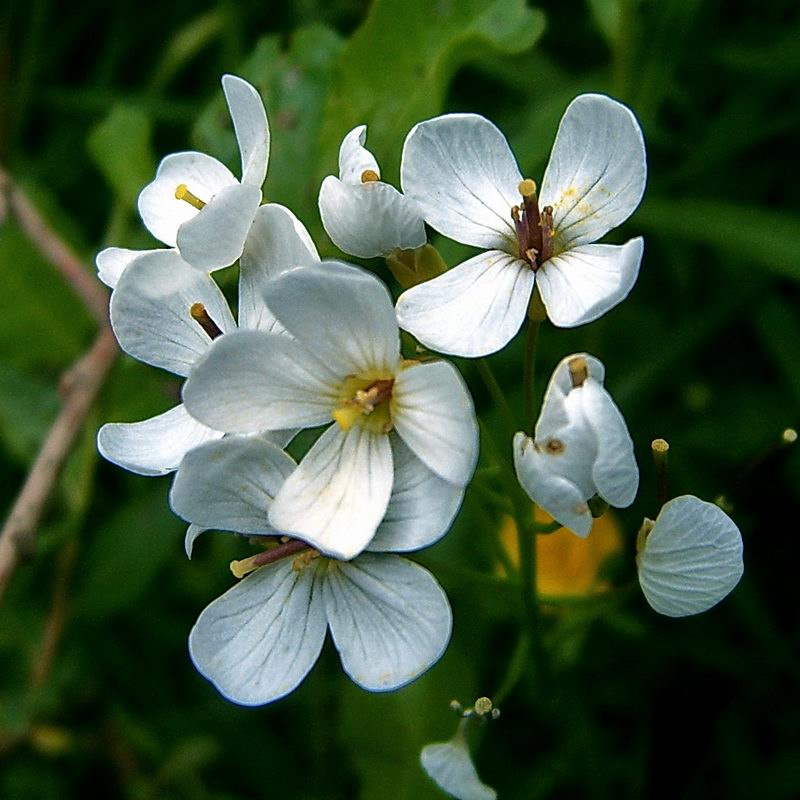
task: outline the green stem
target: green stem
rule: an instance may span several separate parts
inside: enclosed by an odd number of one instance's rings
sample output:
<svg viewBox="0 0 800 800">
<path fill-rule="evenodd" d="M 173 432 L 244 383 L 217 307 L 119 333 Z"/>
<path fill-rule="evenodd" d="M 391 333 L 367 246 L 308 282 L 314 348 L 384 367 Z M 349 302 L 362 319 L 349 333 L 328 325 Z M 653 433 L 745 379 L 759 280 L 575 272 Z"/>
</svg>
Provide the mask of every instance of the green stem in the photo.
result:
<svg viewBox="0 0 800 800">
<path fill-rule="evenodd" d="M 503 416 L 507 429 L 506 433 L 510 438 L 517 429 L 515 425 L 512 411 L 504 392 L 491 367 L 486 359 L 480 357 L 477 361 L 478 371 L 493 401 L 499 408 Z"/>
<path fill-rule="evenodd" d="M 534 397 L 535 359 L 541 322 L 537 320 L 530 320 L 528 324 L 523 369 L 524 408 L 525 422 L 532 435 L 534 428 L 535 420 L 533 403 Z"/>
</svg>

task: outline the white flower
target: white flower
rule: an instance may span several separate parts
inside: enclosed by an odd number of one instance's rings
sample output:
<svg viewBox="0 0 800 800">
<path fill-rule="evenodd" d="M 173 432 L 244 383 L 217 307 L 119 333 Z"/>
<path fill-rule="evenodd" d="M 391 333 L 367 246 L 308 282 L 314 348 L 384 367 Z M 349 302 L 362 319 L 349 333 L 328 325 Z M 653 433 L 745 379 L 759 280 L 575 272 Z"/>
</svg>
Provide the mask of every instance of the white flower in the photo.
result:
<svg viewBox="0 0 800 800">
<path fill-rule="evenodd" d="M 198 358 L 207 351 L 214 337 L 234 330 L 236 326 L 224 296 L 210 276 L 187 265 L 175 249 L 163 249 L 142 254 L 126 264 L 125 251 L 116 260 L 124 265 L 111 298 L 110 313 L 112 326 L 122 349 L 133 357 L 181 376 L 186 376 Z M 283 331 L 263 302 L 262 287 L 282 271 L 319 260 L 317 252 L 304 227 L 289 210 L 279 205 L 269 204 L 259 208 L 242 258 L 239 285 L 239 323 L 242 328 Z M 223 435 L 192 418 L 181 404 L 158 416 L 137 423 L 108 423 L 98 432 L 98 449 L 105 458 L 131 471 L 145 475 L 162 475 L 177 468 L 184 454 L 193 447 Z M 278 434 L 276 441 L 285 441 L 288 434 Z"/>
<path fill-rule="evenodd" d="M 343 140 L 339 155 L 339 178 L 327 176 L 320 187 L 319 206 L 323 226 L 334 244 L 345 253 L 364 258 L 386 255 L 394 249 L 412 249 L 423 246 L 427 240 L 421 209 L 391 185 L 380 180 L 380 171 L 374 156 L 363 146 L 366 136 L 366 125 L 361 125 L 349 132 Z"/>
<path fill-rule="evenodd" d="M 453 738 L 449 741 L 429 744 L 422 749 L 420 756 L 421 765 L 429 776 L 441 789 L 459 800 L 495 800 L 497 794 L 495 790 L 482 782 L 478 775 L 470 754 L 464 733 L 463 721 Z"/>
<path fill-rule="evenodd" d="M 521 432 L 516 433 L 513 444 L 515 468 L 520 483 L 531 499 L 565 527 L 584 538 L 590 531 L 593 519 L 588 502 L 595 494 L 614 507 L 627 507 L 632 503 L 637 491 L 639 476 L 630 435 L 622 415 L 603 385 L 605 371 L 601 362 L 588 354 L 574 354 L 563 359 L 556 368 L 548 385 L 533 439 Z"/>
<path fill-rule="evenodd" d="M 646 520 L 639 538 L 637 561 L 640 585 L 647 601 L 656 612 L 671 617 L 682 617 L 700 613 L 714 606 L 731 592 L 743 574 L 743 542 L 738 527 L 719 506 L 686 494 L 665 503 L 654 522 Z"/>
<path fill-rule="evenodd" d="M 111 289 L 115 288 L 123 272 L 134 260 L 143 255 L 162 251 L 160 249 L 150 250 L 138 250 L 116 247 L 108 247 L 99 252 L 95 259 L 99 280 Z"/>
<path fill-rule="evenodd" d="M 442 590 L 428 571 L 398 556 L 370 552 L 348 563 L 314 557 L 313 551 L 306 551 L 296 559 L 290 557 L 259 568 L 245 560 L 240 574 L 255 570 L 203 610 L 190 635 L 190 653 L 197 668 L 229 700 L 248 706 L 268 703 L 292 692 L 308 673 L 319 656 L 328 626 L 347 674 L 362 687 L 375 692 L 396 689 L 420 675 L 439 659 L 448 644 L 452 621 L 450 607 Z M 175 478 L 170 498 L 174 510 L 194 523 L 187 535 L 187 549 L 205 526 L 252 534 L 275 534 L 267 513 L 280 486 L 296 467 L 284 452 L 260 437 L 242 437 L 208 443 L 188 453 Z M 378 551 L 404 551 L 426 546 L 446 532 L 464 492 L 427 473 L 433 488 L 420 481 L 415 460 L 397 437 L 392 437 L 397 475 L 387 517 L 369 548 Z"/>
<path fill-rule="evenodd" d="M 242 175 L 241 182 L 218 160 L 199 152 L 181 152 L 167 156 L 160 163 L 155 180 L 142 190 L 138 203 L 140 214 L 145 225 L 155 237 L 170 247 L 177 247 L 185 261 L 198 269 L 210 271 L 230 265 L 240 257 L 251 225 L 262 198 L 261 187 L 266 176 L 270 138 L 266 112 L 257 91 L 249 83 L 233 75 L 225 75 L 222 79 L 223 92 L 229 109 L 241 155 Z"/>
<path fill-rule="evenodd" d="M 405 362 L 400 353 L 399 334 L 389 293 L 376 277 L 352 265 L 336 262 L 327 262 L 286 273 L 270 282 L 263 293 L 268 306 L 294 339 L 258 331 L 240 331 L 218 338 L 192 372 L 184 388 L 184 401 L 191 414 L 207 425 L 225 432 L 243 433 L 334 424 L 325 430 L 280 490 L 269 512 L 272 527 L 304 540 L 325 554 L 344 559 L 352 558 L 367 546 L 385 515 L 396 476 L 389 432 L 393 430 L 411 451 L 421 481 L 430 473 L 457 487 L 464 487 L 473 473 L 478 449 L 477 427 L 471 398 L 458 372 L 449 362 Z"/>
<path fill-rule="evenodd" d="M 489 120 L 474 114 L 448 114 L 417 124 L 406 139 L 401 170 L 402 190 L 422 207 L 426 222 L 449 238 L 487 250 L 433 280 L 407 290 L 397 302 L 399 324 L 427 346 L 445 353 L 474 357 L 498 351 L 516 334 L 524 319 L 535 284 L 552 322 L 559 327 L 572 327 L 593 321 L 626 297 L 635 282 L 644 246 L 640 237 L 619 246 L 592 244 L 607 232 L 626 220 L 638 205 L 645 189 L 646 167 L 644 143 L 638 123 L 629 109 L 603 95 L 587 94 L 574 99 L 563 115 L 538 200 L 534 181 L 523 179 L 504 135 Z"/>
</svg>

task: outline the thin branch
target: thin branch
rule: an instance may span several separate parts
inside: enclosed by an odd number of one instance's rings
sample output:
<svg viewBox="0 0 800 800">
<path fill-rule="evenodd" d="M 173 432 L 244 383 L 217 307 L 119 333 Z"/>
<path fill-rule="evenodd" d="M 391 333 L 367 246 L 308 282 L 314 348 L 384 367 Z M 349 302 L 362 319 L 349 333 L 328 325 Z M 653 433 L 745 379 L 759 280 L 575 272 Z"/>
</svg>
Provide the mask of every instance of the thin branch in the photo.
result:
<svg viewBox="0 0 800 800">
<path fill-rule="evenodd" d="M 4 594 L 11 576 L 22 555 L 31 551 L 45 506 L 65 462 L 112 364 L 118 352 L 114 334 L 105 326 L 90 349 L 65 374 L 61 383 L 63 398 L 62 407 L 45 440 L 0 534 L 0 600 Z"/>
<path fill-rule="evenodd" d="M 0 193 L 9 213 L 14 216 L 27 236 L 45 258 L 51 262 L 101 325 L 106 325 L 108 317 L 108 294 L 93 274 L 86 269 L 82 261 L 44 219 L 25 193 L 0 166 Z"/>
</svg>

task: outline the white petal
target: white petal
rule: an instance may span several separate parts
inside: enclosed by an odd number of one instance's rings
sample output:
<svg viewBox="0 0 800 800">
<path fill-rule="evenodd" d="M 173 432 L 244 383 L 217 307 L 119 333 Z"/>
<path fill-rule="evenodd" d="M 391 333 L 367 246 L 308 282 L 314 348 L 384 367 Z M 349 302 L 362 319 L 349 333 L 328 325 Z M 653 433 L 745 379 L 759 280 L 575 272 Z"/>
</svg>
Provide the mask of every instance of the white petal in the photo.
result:
<svg viewBox="0 0 800 800">
<path fill-rule="evenodd" d="M 202 201 L 207 202 L 224 187 L 238 184 L 237 180 L 227 168 L 214 158 L 199 152 L 181 152 L 167 156 L 161 161 L 155 179 L 143 189 L 139 196 L 138 203 L 139 212 L 145 225 L 153 236 L 171 247 L 176 247 L 178 230 L 181 225 L 198 214 L 198 210 L 186 201 L 176 199 L 175 194 L 177 187 L 184 183 L 192 193 Z"/>
<path fill-rule="evenodd" d="M 224 187 L 192 218 L 181 225 L 177 235 L 177 244 L 183 258 L 197 269 L 211 271 L 231 265 L 241 256 L 248 233 L 261 199 L 260 188 L 247 184 Z"/>
<path fill-rule="evenodd" d="M 421 750 L 420 761 L 427 774 L 441 789 L 459 800 L 494 800 L 497 796 L 496 791 L 482 782 L 477 773 L 463 735 L 457 735 L 448 742 L 428 744 Z"/>
<path fill-rule="evenodd" d="M 184 401 L 191 414 L 210 426 L 226 432 L 247 433 L 296 427 L 311 427 L 329 422 L 338 401 L 338 388 L 323 365 L 311 357 L 299 343 L 284 335 L 248 330 L 239 330 L 220 337 L 213 342 L 206 355 L 193 370 L 183 389 Z"/>
<path fill-rule="evenodd" d="M 269 516 L 271 524 L 277 529 L 302 539 L 320 551 L 335 558 L 350 559 L 359 554 L 372 539 L 386 511 L 392 487 L 393 477 L 392 453 L 388 435 L 370 433 L 358 424 L 345 433 L 335 423 L 324 432 L 281 488 L 271 507 Z"/>
<path fill-rule="evenodd" d="M 534 283 L 534 272 L 520 259 L 498 250 L 490 250 L 466 261 L 434 279 L 408 289 L 398 299 L 396 309 L 398 324 L 427 347 L 443 353 L 468 357 L 479 357 L 498 351 L 508 343 L 518 331 L 525 317 Z"/>
<path fill-rule="evenodd" d="M 332 176 L 327 176 L 322 183 L 319 199 L 320 214 L 324 228 L 335 245 L 345 253 L 363 258 L 371 258 L 385 255 L 396 248 L 409 249 L 420 247 L 426 243 L 427 237 L 421 210 L 415 202 L 401 193 L 391 185 L 378 181 L 354 184 L 346 183 Z"/>
<path fill-rule="evenodd" d="M 605 379 L 605 368 L 601 361 L 588 353 L 580 352 L 563 357 L 553 372 L 545 394 L 545 406 L 549 393 L 553 390 L 558 389 L 562 397 L 566 396 L 573 388 L 570 370 L 570 362 L 577 358 L 585 359 L 587 370 L 587 375 L 602 385 Z M 539 434 L 537 429 L 537 439 Z"/>
<path fill-rule="evenodd" d="M 406 685 L 431 667 L 443 654 L 449 641 L 452 625 L 452 615 L 446 595 L 430 573 L 418 565 L 400 557 L 388 555 L 366 554 L 349 563 L 329 562 L 323 589 L 326 613 L 334 643 L 340 654 L 344 670 L 359 686 L 370 691 L 390 691 Z"/>
<path fill-rule="evenodd" d="M 317 660 L 325 639 L 326 621 L 321 587 L 314 567 L 294 572 L 291 558 L 259 569 L 236 584 L 201 613 L 189 636 L 190 655 L 198 671 L 214 684 L 223 696 L 235 703 L 252 706 L 268 703 L 287 695 L 297 687 Z"/>
<path fill-rule="evenodd" d="M 513 447 L 515 470 L 520 484 L 533 502 L 540 506 L 557 521 L 580 537 L 587 537 L 592 527 L 592 517 L 586 501 L 590 495 L 584 489 L 555 469 L 553 459 L 557 459 L 561 456 L 551 455 L 536 450 L 532 439 L 520 431 L 514 435 Z M 579 452 L 578 447 L 570 447 L 574 443 L 570 442 L 566 444 L 566 452 Z"/>
<path fill-rule="evenodd" d="M 406 552 L 420 549 L 434 543 L 447 533 L 461 505 L 464 493 L 463 488 L 444 480 L 431 471 L 397 436 L 391 436 L 394 467 L 394 480 L 391 497 L 384 517 L 367 550 L 374 552 Z"/>
<path fill-rule="evenodd" d="M 97 444 L 99 453 L 109 461 L 137 474 L 151 476 L 164 475 L 177 469 L 186 453 L 204 443 L 219 438 L 222 434 L 203 425 L 189 416 L 183 405 L 179 405 L 159 415 L 139 422 L 129 423 L 109 423 L 102 426 L 98 433 Z"/>
<path fill-rule="evenodd" d="M 199 302 L 204 305 L 209 316 L 225 334 L 236 327 L 224 296 L 210 276 L 189 267 L 174 250 L 158 250 L 138 258 L 124 271 L 112 295 L 110 309 L 111 324 L 122 349 L 138 360 L 185 376 L 198 358 L 208 350 L 212 340 L 190 313 L 193 304 Z"/>
<path fill-rule="evenodd" d="M 639 473 L 634 454 L 633 443 L 623 416 L 611 397 L 601 384 L 588 377 L 583 386 L 575 391 L 580 398 L 583 412 L 597 439 L 597 453 L 592 469 L 592 477 L 598 494 L 612 506 L 622 508 L 629 506 L 633 501 L 638 489 Z"/>
<path fill-rule="evenodd" d="M 184 540 L 184 549 L 188 559 L 192 558 L 194 544 L 198 537 L 210 530 L 194 524 L 190 524 L 187 528 Z"/>
<path fill-rule="evenodd" d="M 560 327 L 575 327 L 595 320 L 626 298 L 636 281 L 643 253 L 643 241 L 640 237 L 631 240 L 622 246 L 590 244 L 570 249 L 548 260 L 536 273 L 537 284 L 551 322 Z"/>
<path fill-rule="evenodd" d="M 366 140 L 366 125 L 360 125 L 349 132 L 344 138 L 340 147 L 339 156 L 339 177 L 341 181 L 351 184 L 361 184 L 362 173 L 367 170 L 374 171 L 380 178 L 380 169 L 372 153 L 363 146 Z"/>
<path fill-rule="evenodd" d="M 399 359 L 399 335 L 391 296 L 386 287 L 376 276 L 360 268 L 343 262 L 327 261 L 286 272 L 269 283 L 264 294 L 268 305 L 283 326 L 317 357 L 343 376 L 374 371 L 394 372 Z"/>
<path fill-rule="evenodd" d="M 659 613 L 673 617 L 680 617 L 701 613 L 715 605 L 732 591 L 743 574 L 743 545 L 741 535 L 736 525 L 718 506 L 685 494 L 668 502 L 662 508 L 638 558 L 639 580 L 648 603 Z"/>
<path fill-rule="evenodd" d="M 270 144 L 270 135 L 266 113 L 262 100 L 256 89 L 246 81 L 234 75 L 227 74 L 222 77 L 222 86 L 233 124 L 241 156 L 242 170 L 242 183 L 260 188 L 266 176 Z"/>
<path fill-rule="evenodd" d="M 268 509 L 279 488 L 295 467 L 293 460 L 276 446 L 258 437 L 228 437 L 192 450 L 184 459 L 174 479 L 170 495 L 170 504 L 174 512 L 188 521 L 204 527 L 244 533 L 261 534 L 275 533 L 268 522 Z"/>
<path fill-rule="evenodd" d="M 98 272 L 98 278 L 106 285 L 111 288 L 115 288 L 122 273 L 132 261 L 141 256 L 149 253 L 158 252 L 157 250 L 137 250 L 115 247 L 109 247 L 99 252 L 95 260 Z"/>
<path fill-rule="evenodd" d="M 587 94 L 578 97 L 569 105 L 561 121 L 552 152 L 543 180 L 539 203 L 540 208 L 552 205 L 557 250 L 561 250 L 596 241 L 608 231 L 625 221 L 637 207 L 643 195 L 646 179 L 646 155 L 642 132 L 634 115 L 627 107 L 603 95 Z"/>
<path fill-rule="evenodd" d="M 465 486 L 471 478 L 478 457 L 478 431 L 473 404 L 468 390 L 456 367 L 447 361 L 411 364 L 399 372 L 393 388 L 392 403 L 392 420 L 399 435 L 418 458 L 443 479 L 459 486 Z"/>
<path fill-rule="evenodd" d="M 299 266 L 319 262 L 319 255 L 305 227 L 289 209 L 277 204 L 269 203 L 258 208 L 242 253 L 240 265 L 238 318 L 240 327 L 277 332 L 284 330 L 267 307 L 263 297 L 263 291 L 268 282 L 286 270 Z"/>
<path fill-rule="evenodd" d="M 475 114 L 448 114 L 418 124 L 411 130 L 404 145 L 401 169 L 401 182 L 404 192 L 421 206 L 427 222 L 440 233 L 459 242 L 488 249 L 516 248 L 516 236 L 511 214 L 512 207 L 521 203 L 518 187 L 521 177 L 516 161 L 503 134 L 487 119 Z"/>
</svg>

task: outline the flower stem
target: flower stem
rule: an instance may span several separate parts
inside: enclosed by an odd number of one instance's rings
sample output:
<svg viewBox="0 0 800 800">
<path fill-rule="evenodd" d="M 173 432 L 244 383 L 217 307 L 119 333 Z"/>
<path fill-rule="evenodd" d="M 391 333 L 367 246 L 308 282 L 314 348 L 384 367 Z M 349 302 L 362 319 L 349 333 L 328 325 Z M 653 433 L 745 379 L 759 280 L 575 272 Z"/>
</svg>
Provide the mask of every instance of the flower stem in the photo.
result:
<svg viewBox="0 0 800 800">
<path fill-rule="evenodd" d="M 507 429 L 506 435 L 512 438 L 514 433 L 517 429 L 515 425 L 512 411 L 504 392 L 491 367 L 487 359 L 481 357 L 477 362 L 478 371 L 482 380 L 486 387 L 493 401 L 499 408 L 502 414 Z"/>
<path fill-rule="evenodd" d="M 534 395 L 535 361 L 539 330 L 541 325 L 541 321 L 531 319 L 528 324 L 523 369 L 524 413 L 524 419 L 529 431 L 533 433 L 535 421 L 533 401 Z"/>
</svg>

